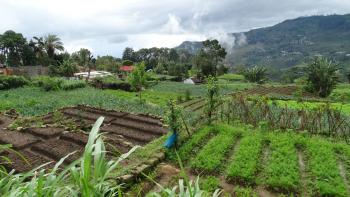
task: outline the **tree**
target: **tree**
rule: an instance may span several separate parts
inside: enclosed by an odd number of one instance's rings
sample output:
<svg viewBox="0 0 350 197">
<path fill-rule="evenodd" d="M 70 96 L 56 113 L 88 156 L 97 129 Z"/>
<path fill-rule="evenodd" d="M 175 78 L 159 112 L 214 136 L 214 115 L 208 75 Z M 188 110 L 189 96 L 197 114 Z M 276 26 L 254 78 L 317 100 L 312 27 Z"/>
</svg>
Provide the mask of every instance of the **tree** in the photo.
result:
<svg viewBox="0 0 350 197">
<path fill-rule="evenodd" d="M 219 102 L 219 86 L 215 78 L 210 76 L 210 77 L 207 78 L 207 91 L 206 100 L 205 111 L 207 118 L 207 119 L 209 126 L 212 122 L 212 117 L 217 106 Z"/>
<path fill-rule="evenodd" d="M 80 50 L 72 54 L 72 59 L 76 62 L 81 66 L 89 68 L 88 69 L 88 77 L 85 79 L 88 81 L 90 77 L 91 68 L 94 66 L 94 60 L 93 56 L 89 50 L 84 48 L 81 48 Z"/>
<path fill-rule="evenodd" d="M 250 81 L 249 82 L 261 84 L 265 83 L 266 79 L 267 81 L 266 74 L 267 69 L 265 67 L 259 66 L 255 66 L 252 68 L 244 69 L 243 74 L 246 80 Z"/>
<path fill-rule="evenodd" d="M 73 77 L 75 75 L 73 74 L 79 71 L 79 70 L 76 64 L 77 63 L 75 63 L 70 59 L 65 59 L 60 65 L 58 71 L 61 76 L 69 77 Z"/>
<path fill-rule="evenodd" d="M 337 82 L 338 84 L 339 79 L 337 75 L 338 70 L 338 66 L 325 58 L 315 58 L 312 63 L 309 64 L 306 69 L 307 75 L 307 81 L 306 90 L 312 93 L 316 93 L 318 96 L 323 97 L 327 97 L 332 91 L 336 86 Z"/>
<path fill-rule="evenodd" d="M 350 82 L 350 71 L 349 71 L 346 76 L 348 80 L 349 84 Z"/>
<path fill-rule="evenodd" d="M 126 47 L 123 52 L 122 59 L 125 60 L 129 60 L 134 62 L 136 61 L 135 54 L 134 50 L 132 48 L 128 47 Z"/>
<path fill-rule="evenodd" d="M 108 56 L 97 57 L 96 63 L 96 67 L 97 69 L 109 71 L 115 73 L 118 71 L 119 65 L 119 64 L 116 59 L 112 56 L 106 55 Z"/>
<path fill-rule="evenodd" d="M 177 49 L 170 49 L 169 54 L 169 61 L 178 62 L 179 60 L 179 55 L 176 50 Z"/>
<path fill-rule="evenodd" d="M 56 50 L 61 51 L 65 50 L 64 49 L 63 44 L 61 40 L 57 35 L 49 34 L 44 38 L 44 47 L 49 58 L 52 60 L 54 59 L 54 57 Z"/>
<path fill-rule="evenodd" d="M 183 64 L 181 64 L 173 62 L 169 62 L 168 67 L 168 75 L 173 76 L 175 76 L 179 79 L 177 80 L 181 80 L 186 76 L 187 72 L 186 66 Z"/>
<path fill-rule="evenodd" d="M 146 78 L 147 78 L 145 70 L 145 63 L 143 62 L 138 64 L 137 64 L 135 68 L 132 73 L 128 76 L 128 80 L 131 86 L 134 91 L 138 91 L 140 102 L 142 101 L 142 97 L 141 96 L 142 90 L 146 85 Z"/>
<path fill-rule="evenodd" d="M 209 40 L 203 41 L 203 45 L 202 49 L 198 52 L 194 61 L 195 66 L 200 70 L 202 75 L 206 77 L 211 76 L 216 76 L 217 74 L 217 69 L 218 63 L 222 62 L 226 56 L 226 52 L 224 48 L 219 44 L 218 40 L 213 39 L 215 40 Z"/>
<path fill-rule="evenodd" d="M 4 54 L 6 60 L 6 64 L 9 66 L 16 66 L 23 65 L 23 52 L 25 47 L 27 43 L 26 39 L 24 38 L 22 34 L 14 32 L 15 31 L 9 30 L 4 33 L 4 34 L 0 36 L 0 50 L 2 54 Z"/>
</svg>

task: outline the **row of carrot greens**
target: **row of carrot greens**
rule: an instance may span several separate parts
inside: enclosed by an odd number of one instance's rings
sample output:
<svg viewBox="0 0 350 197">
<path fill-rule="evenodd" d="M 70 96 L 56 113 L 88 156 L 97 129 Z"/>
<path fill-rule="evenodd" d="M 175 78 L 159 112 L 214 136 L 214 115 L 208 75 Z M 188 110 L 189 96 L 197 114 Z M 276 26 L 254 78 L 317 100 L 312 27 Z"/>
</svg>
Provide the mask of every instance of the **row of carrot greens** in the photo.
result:
<svg viewBox="0 0 350 197">
<path fill-rule="evenodd" d="M 179 156 L 183 159 L 185 163 L 192 171 L 202 175 L 210 175 L 218 177 L 224 176 L 228 182 L 243 186 L 252 187 L 262 186 L 272 191 L 280 193 L 297 195 L 306 194 L 313 196 L 349 196 L 350 164 L 350 146 L 342 142 L 336 142 L 320 137 L 314 137 L 303 134 L 298 134 L 294 132 L 266 131 L 239 124 L 233 126 L 225 124 L 218 124 L 210 126 L 205 126 L 197 131 L 186 141 L 179 147 Z M 339 163 L 343 164 L 345 173 L 342 173 Z"/>
</svg>

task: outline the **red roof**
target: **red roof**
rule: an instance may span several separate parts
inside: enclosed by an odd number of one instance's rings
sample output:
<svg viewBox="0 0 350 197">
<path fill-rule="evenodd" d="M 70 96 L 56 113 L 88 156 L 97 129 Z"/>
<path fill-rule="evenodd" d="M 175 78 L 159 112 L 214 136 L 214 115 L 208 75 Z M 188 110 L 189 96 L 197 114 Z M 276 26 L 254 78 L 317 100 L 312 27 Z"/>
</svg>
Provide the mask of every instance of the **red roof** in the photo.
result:
<svg viewBox="0 0 350 197">
<path fill-rule="evenodd" d="M 121 71 L 132 72 L 134 69 L 134 67 L 132 66 L 122 66 L 118 69 Z"/>
</svg>

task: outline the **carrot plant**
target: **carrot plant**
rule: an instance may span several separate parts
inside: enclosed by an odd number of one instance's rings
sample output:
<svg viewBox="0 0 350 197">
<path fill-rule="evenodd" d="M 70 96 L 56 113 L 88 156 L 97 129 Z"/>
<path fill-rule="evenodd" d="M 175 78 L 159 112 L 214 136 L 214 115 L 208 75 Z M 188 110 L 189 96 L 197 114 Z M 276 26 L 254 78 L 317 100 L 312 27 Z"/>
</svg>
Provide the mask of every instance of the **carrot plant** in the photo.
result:
<svg viewBox="0 0 350 197">
<path fill-rule="evenodd" d="M 265 167 L 263 172 L 265 180 L 263 182 L 269 187 L 275 190 L 281 190 L 287 192 L 297 192 L 300 185 L 300 176 L 298 163 L 298 159 L 295 145 L 293 139 L 293 135 L 287 134 L 283 134 L 269 133 L 268 140 L 270 141 L 269 146 L 271 153 L 269 157 L 267 166 Z"/>
<path fill-rule="evenodd" d="M 214 127 L 219 130 L 218 135 L 209 140 L 209 141 L 203 148 L 199 153 L 195 159 L 191 163 L 191 167 L 196 169 L 203 170 L 211 172 L 215 171 L 219 171 L 222 166 L 223 161 L 225 160 L 225 156 L 230 150 L 241 133 L 239 130 L 242 130 L 239 128 L 231 127 L 227 125 L 218 125 Z"/>
<path fill-rule="evenodd" d="M 255 184 L 255 176 L 257 172 L 259 159 L 262 149 L 262 139 L 261 135 L 254 133 L 249 133 L 248 136 L 243 137 L 238 148 L 234 153 L 226 171 L 228 178 L 241 183 L 246 184 Z"/>
<path fill-rule="evenodd" d="M 347 194 L 345 185 L 339 171 L 336 157 L 331 143 L 319 138 L 315 138 L 306 143 L 306 150 L 308 158 L 308 167 L 312 177 L 311 186 L 316 196 L 350 196 Z"/>
</svg>

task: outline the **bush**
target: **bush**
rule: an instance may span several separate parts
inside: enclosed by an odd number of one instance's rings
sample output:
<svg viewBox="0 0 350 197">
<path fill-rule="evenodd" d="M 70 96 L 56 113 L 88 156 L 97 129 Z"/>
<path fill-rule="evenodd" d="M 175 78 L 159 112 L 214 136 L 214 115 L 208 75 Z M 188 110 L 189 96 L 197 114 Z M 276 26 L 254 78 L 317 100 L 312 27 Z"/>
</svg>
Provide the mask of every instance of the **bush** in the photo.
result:
<svg viewBox="0 0 350 197">
<path fill-rule="evenodd" d="M 255 67 L 248 69 L 246 69 L 243 73 L 244 76 L 246 80 L 250 81 L 249 82 L 261 84 L 265 83 L 266 79 L 267 81 L 266 75 L 267 69 L 264 67 L 255 66 Z"/>
<path fill-rule="evenodd" d="M 129 66 L 133 65 L 133 61 L 128 60 L 124 60 L 122 63 L 123 66 Z"/>
<path fill-rule="evenodd" d="M 318 96 L 322 97 L 326 97 L 331 94 L 332 90 L 336 87 L 336 83 L 337 84 L 339 79 L 337 75 L 338 69 L 336 64 L 334 64 L 330 61 L 329 61 L 325 58 L 315 58 L 313 62 L 307 66 L 307 81 L 306 90 L 312 93 L 314 93 L 318 94 Z"/>
<path fill-rule="evenodd" d="M 71 90 L 81 88 L 83 88 L 87 86 L 86 82 L 81 80 L 64 80 L 62 84 L 61 85 L 61 89 L 64 90 Z"/>
<path fill-rule="evenodd" d="M 74 89 L 86 87 L 86 83 L 84 81 L 76 80 L 65 80 L 61 78 L 55 77 L 41 76 L 32 79 L 32 85 L 35 86 L 39 87 L 46 91 L 50 91 L 67 90 L 72 90 Z"/>
<path fill-rule="evenodd" d="M 21 87 L 28 84 L 30 82 L 27 79 L 21 76 L 0 76 L 0 90 L 4 90 L 8 89 Z"/>
<path fill-rule="evenodd" d="M 107 77 L 98 77 L 94 79 L 93 80 L 93 84 L 96 88 L 105 89 L 118 89 L 126 91 L 130 91 L 131 89 L 131 85 L 127 82 L 123 81 L 119 79 L 117 79 L 113 76 L 109 76 Z"/>
</svg>

